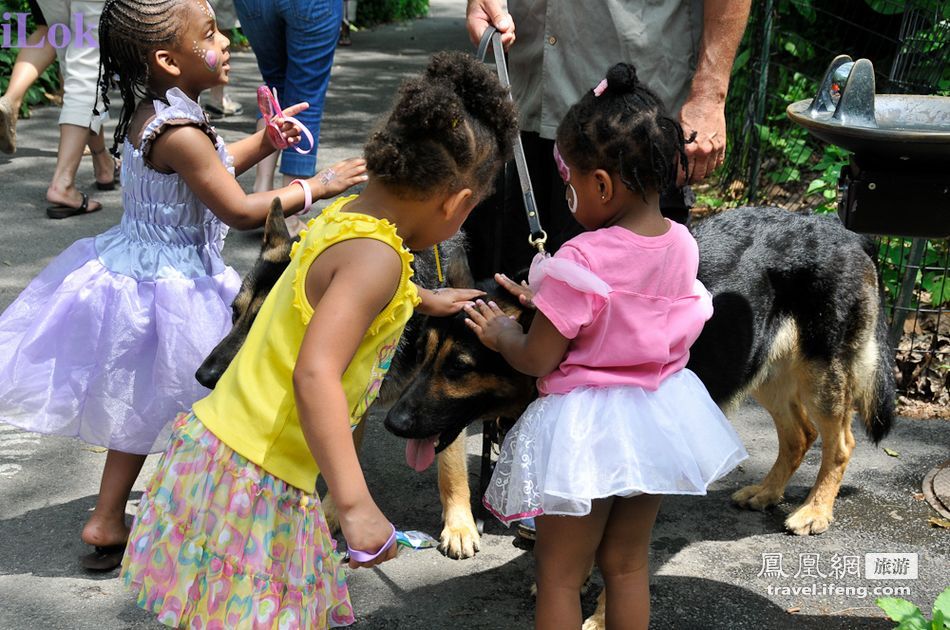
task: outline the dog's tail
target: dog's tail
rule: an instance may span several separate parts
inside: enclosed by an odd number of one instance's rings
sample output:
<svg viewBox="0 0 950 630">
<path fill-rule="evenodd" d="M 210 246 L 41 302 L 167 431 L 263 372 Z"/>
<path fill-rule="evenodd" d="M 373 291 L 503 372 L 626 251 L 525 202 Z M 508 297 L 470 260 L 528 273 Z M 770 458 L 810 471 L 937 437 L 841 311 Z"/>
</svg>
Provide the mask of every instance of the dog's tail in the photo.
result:
<svg viewBox="0 0 950 630">
<path fill-rule="evenodd" d="M 868 323 L 874 322 L 874 331 L 867 330 L 865 343 L 859 353 L 857 369 L 853 372 L 856 376 L 855 400 L 859 413 L 863 420 L 867 434 L 876 444 L 888 434 L 891 428 L 895 412 L 896 387 L 894 365 L 894 352 L 890 340 L 884 310 L 884 289 L 877 263 L 877 249 L 869 239 L 865 238 L 864 248 L 874 265 L 876 282 L 874 287 L 869 286 L 864 302 L 867 308 Z"/>
</svg>

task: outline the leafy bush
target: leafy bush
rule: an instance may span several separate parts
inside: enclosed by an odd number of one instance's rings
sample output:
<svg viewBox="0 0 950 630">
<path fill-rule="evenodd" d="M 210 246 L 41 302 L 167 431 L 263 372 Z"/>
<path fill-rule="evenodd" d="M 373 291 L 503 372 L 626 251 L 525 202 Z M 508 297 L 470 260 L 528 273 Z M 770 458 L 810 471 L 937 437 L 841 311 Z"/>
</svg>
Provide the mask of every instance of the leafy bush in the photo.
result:
<svg viewBox="0 0 950 630">
<path fill-rule="evenodd" d="M 357 7 L 356 23 L 360 26 L 369 26 L 381 23 L 407 20 L 425 16 L 428 12 L 429 0 L 358 0 Z"/>
<path fill-rule="evenodd" d="M 914 604 L 901 598 L 879 598 L 875 602 L 888 616 L 892 620 L 898 622 L 897 630 L 943 630 L 950 627 L 950 588 L 946 588 L 937 598 L 934 604 L 932 620 L 927 620 Z"/>
<path fill-rule="evenodd" d="M 30 86 L 24 97 L 20 113 L 21 117 L 28 117 L 30 106 L 42 104 L 48 101 L 48 95 L 58 92 L 60 88 L 58 62 L 54 61 L 52 65 L 44 71 L 37 81 Z M 9 83 L 11 73 L 19 50 L 15 48 L 0 48 L 0 92 L 5 92 Z M 0 17 L 5 13 L 29 13 L 29 7 L 26 0 L 0 0 Z M 32 33 L 36 27 L 31 15 L 28 24 L 27 32 Z M 15 19 L 10 21 L 12 34 L 15 39 L 17 30 Z"/>
</svg>

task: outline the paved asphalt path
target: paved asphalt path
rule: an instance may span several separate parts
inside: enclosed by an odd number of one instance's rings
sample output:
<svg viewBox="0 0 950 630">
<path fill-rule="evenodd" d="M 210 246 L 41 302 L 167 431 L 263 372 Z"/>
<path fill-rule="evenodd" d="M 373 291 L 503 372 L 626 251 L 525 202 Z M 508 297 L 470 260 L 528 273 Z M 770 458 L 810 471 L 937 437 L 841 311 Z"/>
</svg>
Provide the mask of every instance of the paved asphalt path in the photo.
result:
<svg viewBox="0 0 950 630">
<path fill-rule="evenodd" d="M 875 606 L 873 588 L 909 587 L 907 597 L 928 611 L 936 595 L 950 583 L 950 532 L 929 527 L 927 518 L 935 513 L 916 496 L 926 470 L 950 457 L 950 421 L 899 420 L 884 445 L 900 456 L 892 457 L 860 435 L 836 508 L 836 522 L 824 535 L 801 539 L 782 532 L 782 520 L 804 498 L 817 473 L 820 452 L 814 447 L 787 489 L 787 502 L 768 513 L 744 512 L 729 505 L 731 492 L 764 476 L 776 454 L 776 437 L 768 416 L 750 403 L 731 416 L 752 457 L 713 488 L 708 496 L 665 500 L 653 538 L 653 628 L 847 629 L 893 627 Z M 77 557 L 88 550 L 78 538 L 81 527 L 93 505 L 105 452 L 73 440 L 26 434 L 0 424 L 0 628 L 84 629 L 160 627 L 148 615 L 136 609 L 114 573 L 89 576 L 78 566 Z M 505 528 L 491 522 L 475 559 L 452 561 L 432 549 L 409 554 L 380 568 L 355 572 L 349 581 L 360 628 L 411 629 L 531 628 L 532 557 Z M 431 51 L 468 47 L 463 20 L 464 0 L 433 0 L 430 18 L 354 33 L 352 47 L 338 50 L 326 107 L 319 161 L 322 166 L 356 154 L 402 77 L 422 67 Z M 0 155 L 0 308 L 5 308 L 39 270 L 75 239 L 96 234 L 120 220 L 120 192 L 98 194 L 106 209 L 90 216 L 54 222 L 44 217 L 44 191 L 55 162 L 57 109 L 43 108 L 19 125 L 20 148 L 14 160 Z M 370 422 L 362 458 L 368 481 L 382 508 L 401 528 L 423 530 L 438 536 L 440 513 L 434 467 L 419 475 L 404 464 L 404 442 L 386 433 L 379 422 Z M 260 81 L 252 55 L 245 51 L 232 58 L 232 94 L 244 104 L 246 114 L 217 125 L 227 140 L 236 140 L 253 128 L 254 90 Z M 916 581 L 867 580 L 864 562 L 867 553 L 916 553 L 919 563 Z M 243 273 L 256 256 L 260 233 L 231 233 L 224 256 Z M 469 436 L 472 485 L 476 483 L 478 436 Z M 130 512 L 158 458 L 152 456 L 130 502 Z M 78 179 L 88 192 L 93 182 L 90 161 L 84 160 Z M 858 575 L 833 571 L 847 557 L 860 563 Z M 781 560 L 785 576 L 769 577 L 763 569 Z M 584 597 L 586 611 L 593 609 L 594 592 Z M 240 180 L 248 188 L 253 180 L 247 174 Z"/>
</svg>

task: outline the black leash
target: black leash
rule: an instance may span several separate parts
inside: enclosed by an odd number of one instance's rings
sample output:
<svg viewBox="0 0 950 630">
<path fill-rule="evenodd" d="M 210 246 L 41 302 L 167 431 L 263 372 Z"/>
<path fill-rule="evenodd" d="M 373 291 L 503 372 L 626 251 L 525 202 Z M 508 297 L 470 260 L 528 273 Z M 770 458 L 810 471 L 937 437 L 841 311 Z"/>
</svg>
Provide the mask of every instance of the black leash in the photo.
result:
<svg viewBox="0 0 950 630">
<path fill-rule="evenodd" d="M 513 147 L 514 156 L 519 178 L 529 229 L 529 243 L 543 254 L 547 238 L 547 234 L 542 228 L 539 217 L 520 134 L 516 135 Z M 510 83 L 500 34 L 495 27 L 489 26 L 483 34 L 478 48 L 477 57 L 480 61 L 484 61 L 490 44 L 492 45 L 496 68 L 500 83 L 504 88 L 508 89 L 510 98 Z"/>
</svg>

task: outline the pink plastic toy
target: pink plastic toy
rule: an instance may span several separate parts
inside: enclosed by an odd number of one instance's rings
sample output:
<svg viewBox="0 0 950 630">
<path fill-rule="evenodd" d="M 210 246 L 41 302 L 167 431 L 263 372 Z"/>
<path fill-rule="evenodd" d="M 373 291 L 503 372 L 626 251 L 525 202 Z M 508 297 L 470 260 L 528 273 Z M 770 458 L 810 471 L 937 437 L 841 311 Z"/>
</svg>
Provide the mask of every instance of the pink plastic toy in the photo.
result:
<svg viewBox="0 0 950 630">
<path fill-rule="evenodd" d="M 293 117 L 284 114 L 277 98 L 276 88 L 272 91 L 265 85 L 258 87 L 258 100 L 259 108 L 266 126 L 267 133 L 273 144 L 282 149 L 292 146 L 298 153 L 307 154 L 313 149 L 314 141 L 311 133 L 300 121 Z M 296 126 L 308 141 L 310 146 L 306 149 L 302 149 L 299 145 L 291 145 L 283 136 L 280 130 L 280 124 L 285 121 L 290 122 Z"/>
</svg>

